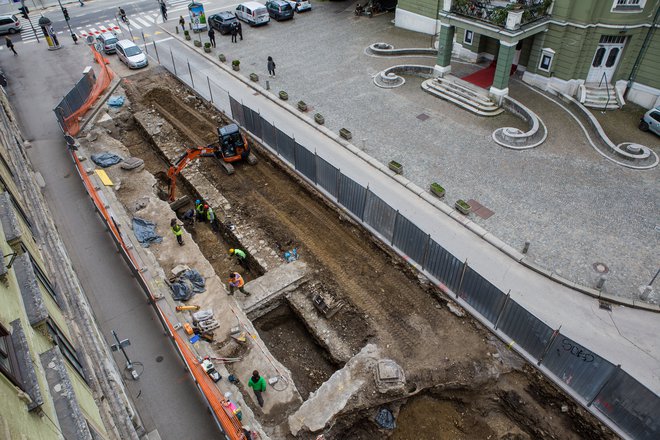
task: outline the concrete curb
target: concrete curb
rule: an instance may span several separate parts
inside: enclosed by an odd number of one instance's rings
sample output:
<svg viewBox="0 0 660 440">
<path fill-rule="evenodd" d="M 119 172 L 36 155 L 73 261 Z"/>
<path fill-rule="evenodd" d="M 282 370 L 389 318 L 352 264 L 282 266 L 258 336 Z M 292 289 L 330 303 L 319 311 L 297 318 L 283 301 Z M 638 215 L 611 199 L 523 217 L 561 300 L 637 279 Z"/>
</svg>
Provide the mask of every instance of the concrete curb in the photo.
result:
<svg viewBox="0 0 660 440">
<path fill-rule="evenodd" d="M 183 43 L 189 50 L 202 55 L 214 64 L 266 98 L 273 102 L 319 131 L 329 138 L 364 160 L 373 167 L 382 172 L 431 204 L 438 209 L 517 262 L 534 271 L 577 292 L 612 303 L 653 312 L 660 313 L 660 306 L 605 293 L 583 286 L 559 276 L 551 271 L 543 268 L 528 260 L 512 247 L 496 237 L 480 226 L 470 220 L 464 215 L 453 209 L 445 203 L 439 200 L 432 202 L 427 198 L 428 192 L 424 190 L 403 176 L 395 173 L 381 163 L 338 135 L 324 126 L 317 125 L 312 118 L 303 114 L 295 108 L 283 102 L 275 95 L 211 57 L 187 44 L 185 39 L 159 25 L 164 32 Z M 421 191 L 415 191 L 419 187 Z"/>
</svg>

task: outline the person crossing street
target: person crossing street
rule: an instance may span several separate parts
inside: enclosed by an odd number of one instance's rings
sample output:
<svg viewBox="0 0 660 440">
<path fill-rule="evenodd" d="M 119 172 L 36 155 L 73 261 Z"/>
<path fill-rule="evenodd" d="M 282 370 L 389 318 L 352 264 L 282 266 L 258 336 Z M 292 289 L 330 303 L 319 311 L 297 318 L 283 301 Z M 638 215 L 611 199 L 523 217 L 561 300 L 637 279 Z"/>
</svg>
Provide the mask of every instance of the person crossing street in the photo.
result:
<svg viewBox="0 0 660 440">
<path fill-rule="evenodd" d="M 180 246 L 184 245 L 182 236 L 183 232 L 181 226 L 177 223 L 177 219 L 172 219 L 171 222 L 171 229 L 176 238 L 177 241 Z"/>
<path fill-rule="evenodd" d="M 247 269 L 247 256 L 246 252 L 240 249 L 236 248 L 233 248 L 229 250 L 229 255 L 234 255 L 237 257 L 237 261 L 240 266 Z"/>
<path fill-rule="evenodd" d="M 167 20 L 167 6 L 164 1 L 165 0 L 161 0 L 160 5 L 161 12 L 163 19 L 164 22 L 168 21 Z"/>
<path fill-rule="evenodd" d="M 244 281 L 242 277 L 239 273 L 235 272 L 230 272 L 228 281 L 229 287 L 229 291 L 230 289 L 229 295 L 233 295 L 235 289 L 237 289 L 246 296 L 248 296 L 251 294 L 244 289 Z"/>
</svg>

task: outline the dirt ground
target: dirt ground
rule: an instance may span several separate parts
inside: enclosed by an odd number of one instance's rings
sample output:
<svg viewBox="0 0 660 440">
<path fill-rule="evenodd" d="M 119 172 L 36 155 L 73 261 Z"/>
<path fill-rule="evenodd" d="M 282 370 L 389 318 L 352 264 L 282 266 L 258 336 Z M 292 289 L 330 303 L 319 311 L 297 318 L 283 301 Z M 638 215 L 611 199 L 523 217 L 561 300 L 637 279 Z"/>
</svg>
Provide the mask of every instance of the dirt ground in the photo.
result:
<svg viewBox="0 0 660 440">
<path fill-rule="evenodd" d="M 314 281 L 348 305 L 330 322 L 355 354 L 367 342 L 375 343 L 405 370 L 408 391 L 420 395 L 393 403 L 399 425 L 393 432 L 380 430 L 373 421 L 374 412 L 365 411 L 347 416 L 326 433 L 326 438 L 372 438 L 390 435 L 397 439 L 485 438 L 527 439 L 616 438 L 531 368 L 522 368 L 523 363 L 478 323 L 467 317 L 457 317 L 445 307 L 447 300 L 432 286 L 417 277 L 404 262 L 384 249 L 363 230 L 321 199 L 315 192 L 280 166 L 277 159 L 255 145 L 259 159 L 258 165 L 237 164 L 235 174 L 229 176 L 212 160 L 200 162 L 199 169 L 229 201 L 232 207 L 231 219 L 259 232 L 274 251 L 295 247 L 312 270 Z M 165 172 L 168 166 L 136 129 L 130 116 L 131 112 L 152 109 L 179 128 L 179 137 L 170 141 L 183 147 L 216 140 L 216 128 L 222 115 L 195 97 L 182 85 L 163 71 L 132 75 L 127 91 L 131 106 L 122 110 L 121 124 L 110 134 L 125 144 L 133 155 L 144 159 L 147 170 L 154 174 Z M 275 356 L 292 371 L 296 384 L 304 399 L 347 360 L 333 359 L 312 340 L 305 328 L 286 304 L 254 322 L 261 336 Z M 203 223 L 192 231 L 194 240 L 219 275 L 237 267 L 226 251 L 231 245 Z M 179 193 L 195 197 L 194 190 L 179 182 Z M 256 268 L 247 280 L 260 274 Z"/>
</svg>

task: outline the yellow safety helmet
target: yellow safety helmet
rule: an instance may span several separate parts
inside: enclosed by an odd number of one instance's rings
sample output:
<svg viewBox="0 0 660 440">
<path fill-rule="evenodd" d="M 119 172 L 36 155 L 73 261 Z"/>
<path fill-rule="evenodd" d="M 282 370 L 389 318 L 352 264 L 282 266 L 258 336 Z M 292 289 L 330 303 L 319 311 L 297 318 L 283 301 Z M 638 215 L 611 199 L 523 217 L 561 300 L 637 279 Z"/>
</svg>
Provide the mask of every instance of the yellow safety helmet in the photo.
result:
<svg viewBox="0 0 660 440">
<path fill-rule="evenodd" d="M 232 248 L 233 249 L 229 249 L 229 253 L 230 255 L 234 253 L 234 249 Z"/>
</svg>

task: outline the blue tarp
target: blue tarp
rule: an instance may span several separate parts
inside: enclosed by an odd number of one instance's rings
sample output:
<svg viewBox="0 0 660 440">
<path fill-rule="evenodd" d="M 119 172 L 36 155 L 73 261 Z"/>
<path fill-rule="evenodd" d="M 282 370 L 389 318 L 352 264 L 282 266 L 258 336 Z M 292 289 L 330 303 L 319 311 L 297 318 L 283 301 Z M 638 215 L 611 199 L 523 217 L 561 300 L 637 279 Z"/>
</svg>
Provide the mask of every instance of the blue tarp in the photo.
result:
<svg viewBox="0 0 660 440">
<path fill-rule="evenodd" d="M 380 408 L 380 409 L 375 419 L 376 423 L 382 428 L 392 430 L 396 428 L 395 420 L 392 412 L 385 408 Z"/>
<path fill-rule="evenodd" d="M 193 269 L 190 269 L 183 272 L 176 281 L 170 284 L 173 298 L 178 301 L 187 301 L 196 293 L 201 293 L 205 291 L 205 281 L 199 272 Z"/>
<path fill-rule="evenodd" d="M 150 244 L 155 243 L 162 243 L 162 237 L 158 235 L 155 231 L 156 227 L 155 223 L 134 216 L 132 227 L 133 225 L 133 230 L 136 237 L 143 247 L 149 247 Z"/>
<path fill-rule="evenodd" d="M 120 107 L 123 105 L 124 101 L 124 97 L 122 96 L 113 96 L 109 98 L 107 102 L 109 106 L 114 107 Z"/>
<path fill-rule="evenodd" d="M 92 161 L 103 168 L 111 166 L 116 164 L 124 160 L 119 156 L 113 153 L 107 152 L 105 153 L 95 154 L 91 156 Z"/>
</svg>

